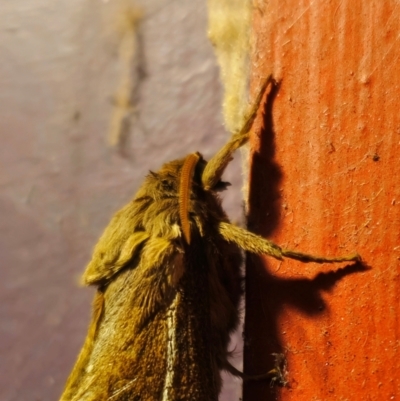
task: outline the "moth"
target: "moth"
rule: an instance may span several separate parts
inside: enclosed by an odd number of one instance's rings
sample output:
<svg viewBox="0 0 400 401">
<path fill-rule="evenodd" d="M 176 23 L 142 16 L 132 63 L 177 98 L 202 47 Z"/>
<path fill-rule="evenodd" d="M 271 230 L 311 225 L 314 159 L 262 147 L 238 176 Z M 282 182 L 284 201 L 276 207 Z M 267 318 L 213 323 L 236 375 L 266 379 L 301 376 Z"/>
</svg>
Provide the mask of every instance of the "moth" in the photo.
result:
<svg viewBox="0 0 400 401">
<path fill-rule="evenodd" d="M 238 325 L 239 317 L 238 306 L 243 292 L 241 267 L 243 251 L 281 259 L 286 257 L 307 262 L 327 263 L 360 260 L 358 255 L 330 258 L 318 257 L 284 249 L 257 235 L 230 223 L 222 207 L 218 192 L 225 189 L 229 183 L 222 181 L 222 175 L 234 152 L 248 141 L 251 127 L 266 90 L 273 78 L 269 77 L 262 84 L 254 102 L 247 113 L 243 127 L 207 163 L 200 153 L 193 153 L 184 158 L 167 163 L 156 173 L 150 172 L 133 200 L 115 214 L 99 241 L 83 276 L 83 284 L 97 286 L 90 326 L 82 349 L 61 397 L 61 401 L 176 401 L 180 400 L 203 401 L 217 401 L 221 386 L 221 371 L 226 370 L 236 375 L 242 375 L 230 364 L 228 346 L 230 335 Z"/>
</svg>

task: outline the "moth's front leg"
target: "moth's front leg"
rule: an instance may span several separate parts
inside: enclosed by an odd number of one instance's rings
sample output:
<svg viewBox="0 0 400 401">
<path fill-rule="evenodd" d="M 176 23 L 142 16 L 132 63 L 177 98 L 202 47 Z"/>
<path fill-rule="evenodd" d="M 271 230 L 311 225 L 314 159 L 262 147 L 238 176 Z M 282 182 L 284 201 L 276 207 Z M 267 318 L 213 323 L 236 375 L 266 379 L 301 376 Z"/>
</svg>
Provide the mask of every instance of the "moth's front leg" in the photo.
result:
<svg viewBox="0 0 400 401">
<path fill-rule="evenodd" d="M 312 255 L 286 249 L 284 249 L 270 241 L 246 230 L 229 223 L 221 222 L 218 226 L 218 230 L 220 234 L 226 241 L 235 243 L 238 246 L 245 251 L 251 252 L 257 254 L 264 254 L 269 255 L 281 261 L 285 257 L 298 260 L 306 263 L 310 262 L 321 263 L 331 263 L 349 261 L 361 261 L 361 257 L 357 254 L 355 254 L 339 257 L 324 257 Z"/>
<path fill-rule="evenodd" d="M 232 159 L 232 156 L 234 152 L 248 142 L 250 131 L 267 88 L 270 83 L 274 81 L 271 74 L 263 80 L 257 95 L 253 103 L 249 107 L 247 112 L 243 117 L 243 123 L 242 128 L 233 134 L 229 142 L 223 146 L 220 150 L 207 164 L 202 175 L 202 181 L 204 189 L 210 189 L 215 187 L 215 186 L 221 178 L 224 171 L 227 166 Z"/>
</svg>

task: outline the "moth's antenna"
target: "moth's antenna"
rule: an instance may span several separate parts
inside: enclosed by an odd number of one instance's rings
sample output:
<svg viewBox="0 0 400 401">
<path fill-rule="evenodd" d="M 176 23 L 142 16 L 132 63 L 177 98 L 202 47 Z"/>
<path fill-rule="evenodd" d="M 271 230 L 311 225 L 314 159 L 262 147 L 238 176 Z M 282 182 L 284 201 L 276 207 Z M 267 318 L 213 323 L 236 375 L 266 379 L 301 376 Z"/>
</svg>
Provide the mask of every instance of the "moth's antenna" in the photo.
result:
<svg viewBox="0 0 400 401">
<path fill-rule="evenodd" d="M 180 177 L 179 194 L 179 213 L 182 230 L 186 241 L 189 245 L 191 240 L 190 236 L 191 232 L 190 231 L 189 210 L 190 196 L 194 171 L 197 163 L 200 159 L 200 153 L 194 153 L 187 156 L 183 164 Z"/>
<path fill-rule="evenodd" d="M 242 128 L 237 132 L 233 134 L 229 142 L 223 146 L 221 150 L 207 163 L 202 176 L 202 181 L 204 189 L 212 189 L 218 182 L 220 180 L 225 169 L 228 164 L 232 159 L 232 154 L 249 140 L 249 132 L 255 119 L 258 110 L 266 90 L 270 82 L 272 82 L 272 75 L 269 75 L 263 82 L 255 100 L 246 114 L 244 120 L 245 122 Z"/>
</svg>

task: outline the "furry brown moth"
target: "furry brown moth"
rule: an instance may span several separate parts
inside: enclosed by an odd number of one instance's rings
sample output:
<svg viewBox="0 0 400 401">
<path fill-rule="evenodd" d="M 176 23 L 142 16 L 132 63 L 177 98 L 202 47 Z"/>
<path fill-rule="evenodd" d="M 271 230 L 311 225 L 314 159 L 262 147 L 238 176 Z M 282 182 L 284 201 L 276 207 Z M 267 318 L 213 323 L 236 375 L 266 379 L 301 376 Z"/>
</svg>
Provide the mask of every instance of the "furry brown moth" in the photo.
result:
<svg viewBox="0 0 400 401">
<path fill-rule="evenodd" d="M 257 235 L 230 223 L 222 207 L 217 193 L 228 185 L 220 179 L 234 152 L 248 141 L 250 130 L 271 78 L 270 76 L 262 85 L 246 117 L 244 126 L 207 163 L 198 152 L 168 163 L 156 173 L 150 172 L 133 200 L 115 214 L 99 241 L 83 276 L 83 283 L 97 287 L 93 308 L 93 314 L 86 340 L 61 397 L 61 401 L 176 401 L 180 400 L 203 401 L 216 401 L 221 388 L 220 370 L 227 370 L 234 374 L 239 374 L 229 362 L 228 344 L 230 335 L 237 326 L 239 318 L 238 306 L 243 292 L 241 267 L 243 251 L 268 255 L 278 259 L 286 257 L 307 262 L 327 263 L 359 260 L 359 255 L 331 258 L 318 257 L 284 249 Z"/>
</svg>

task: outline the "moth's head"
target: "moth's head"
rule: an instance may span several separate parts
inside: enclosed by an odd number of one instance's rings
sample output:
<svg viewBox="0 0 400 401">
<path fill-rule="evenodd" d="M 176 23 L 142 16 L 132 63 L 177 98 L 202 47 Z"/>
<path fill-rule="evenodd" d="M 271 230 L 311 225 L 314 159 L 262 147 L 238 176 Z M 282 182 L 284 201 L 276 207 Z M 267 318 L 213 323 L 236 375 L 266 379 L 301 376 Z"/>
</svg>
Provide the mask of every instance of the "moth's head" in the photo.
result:
<svg viewBox="0 0 400 401">
<path fill-rule="evenodd" d="M 169 198 L 174 199 L 178 199 L 179 207 L 179 216 L 181 228 L 187 243 L 190 243 L 190 216 L 191 200 L 196 199 L 200 201 L 206 201 L 207 197 L 206 192 L 214 192 L 221 191 L 227 188 L 230 184 L 219 179 L 213 181 L 213 185 L 205 185 L 204 180 L 204 175 L 207 170 L 208 164 L 204 159 L 200 153 L 193 153 L 182 159 L 175 160 L 164 164 L 158 172 L 152 172 L 148 175 L 144 184 L 136 195 L 136 199 L 145 198 L 150 198 L 156 201 Z"/>
</svg>

